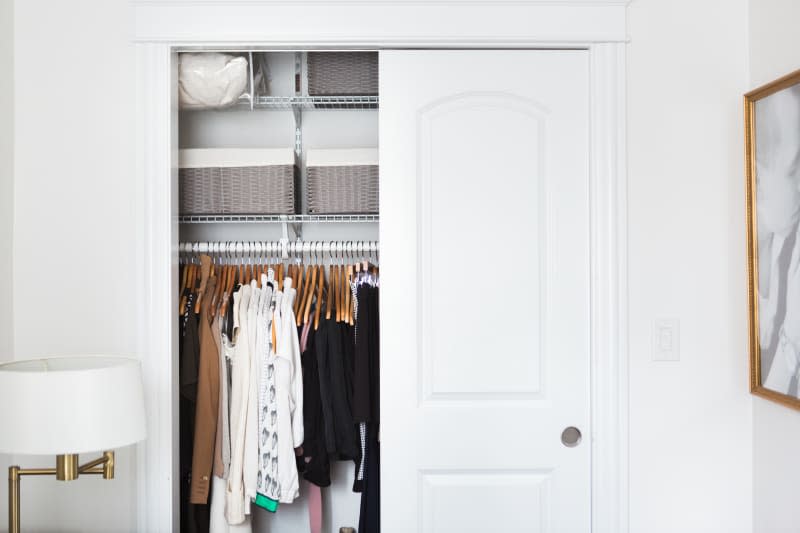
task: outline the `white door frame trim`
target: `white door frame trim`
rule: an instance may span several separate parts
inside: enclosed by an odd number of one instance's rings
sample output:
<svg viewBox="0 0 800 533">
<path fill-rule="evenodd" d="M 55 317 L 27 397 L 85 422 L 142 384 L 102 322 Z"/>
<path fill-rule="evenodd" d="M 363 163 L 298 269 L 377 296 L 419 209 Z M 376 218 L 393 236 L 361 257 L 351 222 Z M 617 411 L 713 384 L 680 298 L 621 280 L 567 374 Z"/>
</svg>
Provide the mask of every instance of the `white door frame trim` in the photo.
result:
<svg viewBox="0 0 800 533">
<path fill-rule="evenodd" d="M 178 416 L 176 311 L 177 307 L 177 109 L 174 92 L 176 74 L 172 57 L 176 48 L 200 44 L 217 47 L 258 46 L 274 48 L 549 48 L 567 46 L 590 50 L 591 173 L 591 256 L 592 530 L 596 533 L 627 533 L 628 524 L 627 200 L 625 138 L 625 1 L 509 1 L 504 2 L 440 1 L 429 4 L 383 0 L 366 4 L 355 0 L 319 3 L 308 0 L 294 3 L 249 0 L 224 7 L 212 1 L 135 2 L 136 28 L 137 107 L 136 208 L 137 224 L 136 259 L 140 276 L 137 287 L 137 328 L 146 394 L 148 439 L 137 447 L 138 531 L 165 532 L 178 530 Z M 347 10 L 357 10 L 358 18 L 332 29 L 328 22 Z M 286 15 L 307 16 L 306 24 L 285 29 Z M 524 15 L 528 24 L 517 28 L 514 17 Z M 426 9 L 432 23 L 417 24 Z M 436 38 L 436 24 L 441 24 L 442 33 Z"/>
</svg>

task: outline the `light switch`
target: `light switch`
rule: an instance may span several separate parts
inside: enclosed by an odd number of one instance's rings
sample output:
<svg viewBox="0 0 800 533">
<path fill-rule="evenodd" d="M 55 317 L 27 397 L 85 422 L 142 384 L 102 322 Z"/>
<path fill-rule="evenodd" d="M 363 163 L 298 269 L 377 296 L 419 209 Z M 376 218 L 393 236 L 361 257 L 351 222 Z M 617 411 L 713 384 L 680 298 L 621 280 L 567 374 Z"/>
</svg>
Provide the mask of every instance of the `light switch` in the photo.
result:
<svg viewBox="0 0 800 533">
<path fill-rule="evenodd" d="M 653 361 L 680 361 L 680 349 L 679 323 L 678 319 L 656 319 L 653 324 Z"/>
</svg>

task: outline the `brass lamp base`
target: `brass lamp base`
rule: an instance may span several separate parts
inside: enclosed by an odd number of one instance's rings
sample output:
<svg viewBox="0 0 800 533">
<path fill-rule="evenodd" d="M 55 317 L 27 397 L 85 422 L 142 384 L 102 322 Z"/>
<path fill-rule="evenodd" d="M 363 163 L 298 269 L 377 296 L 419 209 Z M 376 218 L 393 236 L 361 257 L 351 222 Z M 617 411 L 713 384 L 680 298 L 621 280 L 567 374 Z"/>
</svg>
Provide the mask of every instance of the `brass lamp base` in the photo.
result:
<svg viewBox="0 0 800 533">
<path fill-rule="evenodd" d="M 80 474 L 95 474 L 102 475 L 104 479 L 113 479 L 115 463 L 113 451 L 105 451 L 101 457 L 83 465 L 79 465 L 77 454 L 70 454 L 58 455 L 56 459 L 56 468 L 32 469 L 23 469 L 18 466 L 9 466 L 9 533 L 20 533 L 20 477 L 25 476 L 43 476 L 54 475 L 57 480 L 68 481 L 77 479 Z"/>
</svg>

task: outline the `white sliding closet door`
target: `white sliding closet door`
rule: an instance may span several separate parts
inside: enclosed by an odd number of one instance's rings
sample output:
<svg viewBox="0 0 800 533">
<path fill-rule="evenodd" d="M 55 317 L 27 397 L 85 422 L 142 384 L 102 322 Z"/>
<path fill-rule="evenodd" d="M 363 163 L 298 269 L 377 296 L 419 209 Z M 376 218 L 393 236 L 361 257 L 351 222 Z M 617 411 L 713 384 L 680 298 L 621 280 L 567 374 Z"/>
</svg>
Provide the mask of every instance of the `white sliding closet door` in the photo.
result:
<svg viewBox="0 0 800 533">
<path fill-rule="evenodd" d="M 381 53 L 380 86 L 381 240 L 381 403 L 382 533 L 588 532 L 590 528 L 590 488 L 589 159 L 589 64 L 587 51 L 462 50 L 458 51 L 389 51 Z M 574 425 L 584 435 L 579 443 L 569 430 L 564 445 L 561 432 Z"/>
</svg>

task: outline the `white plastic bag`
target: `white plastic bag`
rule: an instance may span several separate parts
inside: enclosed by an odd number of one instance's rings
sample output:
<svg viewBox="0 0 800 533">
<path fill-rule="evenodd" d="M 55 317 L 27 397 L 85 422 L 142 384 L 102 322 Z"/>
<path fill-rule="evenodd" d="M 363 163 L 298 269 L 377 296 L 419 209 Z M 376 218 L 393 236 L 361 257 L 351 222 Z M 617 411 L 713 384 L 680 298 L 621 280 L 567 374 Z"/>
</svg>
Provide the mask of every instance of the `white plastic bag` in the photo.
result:
<svg viewBox="0 0 800 533">
<path fill-rule="evenodd" d="M 243 57 L 219 53 L 205 52 L 207 53 L 180 53 L 179 80 L 179 102 L 181 108 L 216 108 L 228 106 L 236 103 L 239 98 L 248 88 L 249 73 L 247 59 Z"/>
</svg>

